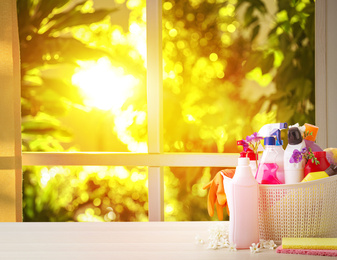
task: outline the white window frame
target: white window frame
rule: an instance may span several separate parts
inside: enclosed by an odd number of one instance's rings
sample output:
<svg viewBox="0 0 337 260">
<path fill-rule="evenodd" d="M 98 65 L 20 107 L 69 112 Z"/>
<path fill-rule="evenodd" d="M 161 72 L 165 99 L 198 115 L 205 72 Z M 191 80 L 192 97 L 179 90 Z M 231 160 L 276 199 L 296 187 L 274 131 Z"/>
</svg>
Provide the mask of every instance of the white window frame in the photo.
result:
<svg viewBox="0 0 337 260">
<path fill-rule="evenodd" d="M 70 165 L 74 166 L 89 165 L 124 166 L 148 166 L 148 187 L 149 221 L 164 221 L 164 183 L 163 166 L 180 167 L 236 167 L 237 154 L 201 153 L 163 153 L 163 100 L 162 65 L 162 0 L 147 0 L 146 4 L 147 22 L 147 87 L 148 139 L 148 153 L 99 153 L 77 152 L 70 153 L 66 152 L 49 153 L 43 152 L 39 153 L 28 152 L 23 154 L 23 165 L 64 165 L 62 166 Z"/>
<path fill-rule="evenodd" d="M 317 143 L 322 147 L 337 147 L 337 136 L 336 132 L 337 126 L 337 104 L 336 100 L 337 92 L 337 88 L 336 84 L 337 80 L 337 34 L 336 30 L 337 24 L 337 19 L 335 14 L 337 10 L 337 1 L 333 0 L 316 0 L 315 7 L 315 114 L 316 124 L 319 128 L 317 139 Z"/>
<path fill-rule="evenodd" d="M 147 65 L 148 119 L 148 153 L 106 153 L 78 152 L 74 153 L 62 152 L 55 153 L 41 152 L 23 152 L 22 157 L 22 165 L 32 166 L 37 165 L 48 165 L 79 166 L 83 165 L 134 166 L 148 166 L 149 198 L 149 221 L 164 221 L 163 166 L 180 167 L 236 167 L 237 154 L 229 153 L 163 153 L 163 127 L 162 52 L 162 39 L 161 34 L 162 26 L 162 0 L 147 0 Z M 328 73 L 327 67 L 337 68 L 337 59 L 333 60 L 328 58 L 330 49 L 335 49 L 333 45 L 335 38 L 329 39 L 329 34 L 336 35 L 331 28 L 336 28 L 337 19 L 331 19 L 333 10 L 329 11 L 327 5 L 337 7 L 333 0 L 316 0 L 316 123 L 320 128 L 317 141 L 322 147 L 337 146 L 337 144 L 329 142 L 328 134 L 332 127 L 337 130 L 337 119 L 333 117 L 329 111 L 337 111 L 337 102 L 332 102 L 328 96 L 334 88 L 329 77 L 337 75 L 337 73 Z M 20 105 L 19 76 L 14 73 L 13 77 L 16 82 L 10 94 L 14 101 L 8 101 L 8 97 L 0 96 L 0 100 L 4 105 L 0 107 L 4 111 L 11 113 L 11 118 L 0 116 L 1 125 L 11 124 L 8 130 L 4 130 L 8 135 L 7 139 L 11 139 L 15 148 L 11 154 L 0 154 L 0 169 L 12 169 L 16 175 L 16 208 L 22 208 L 21 201 L 21 186 L 22 179 L 18 173 L 21 169 L 21 155 L 18 151 L 21 144 Z M 21 215 L 17 212 L 16 221 L 20 221 Z M 11 66 L 17 69 L 18 63 Z M 14 61 L 19 59 L 14 56 Z M 12 8 L 16 9 L 13 3 Z"/>
</svg>

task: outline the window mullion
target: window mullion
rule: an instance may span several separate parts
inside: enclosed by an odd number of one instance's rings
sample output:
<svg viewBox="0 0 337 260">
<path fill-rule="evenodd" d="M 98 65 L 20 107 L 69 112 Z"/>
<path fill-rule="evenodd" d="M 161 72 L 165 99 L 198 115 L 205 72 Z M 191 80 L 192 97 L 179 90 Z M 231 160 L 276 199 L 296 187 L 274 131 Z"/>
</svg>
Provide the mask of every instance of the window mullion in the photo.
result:
<svg viewBox="0 0 337 260">
<path fill-rule="evenodd" d="M 147 48 L 147 100 L 148 122 L 148 152 L 150 153 L 159 154 L 163 152 L 163 103 L 162 70 L 162 0 L 146 0 Z M 150 166 L 148 170 L 148 189 L 149 211 L 149 221 L 164 221 L 164 198 L 163 191 L 164 183 L 163 168 Z"/>
<path fill-rule="evenodd" d="M 1 85 L 0 108 L 0 124 L 2 127 L 0 133 L 0 154 L 1 160 L 0 188 L 2 191 L 2 198 L 6 198 L 0 201 L 0 206 L 2 210 L 0 214 L 0 221 L 22 221 L 22 187 L 21 156 L 21 110 L 20 99 L 20 68 L 19 43 L 16 6 L 16 1 L 5 0 L 1 1 L 0 14 L 0 41 L 1 45 L 0 52 L 0 79 Z"/>
<path fill-rule="evenodd" d="M 315 39 L 315 44 L 316 48 L 315 55 L 315 124 L 320 127 L 320 131 L 318 131 L 317 139 L 317 143 L 322 147 L 328 147 L 328 131 L 327 108 L 327 45 L 327 37 L 326 33 L 327 27 L 326 23 L 327 23 L 326 17 L 327 13 L 326 6 L 326 0 L 321 0 L 315 2 L 315 15 L 316 19 L 315 26 L 315 30 L 316 34 Z"/>
</svg>

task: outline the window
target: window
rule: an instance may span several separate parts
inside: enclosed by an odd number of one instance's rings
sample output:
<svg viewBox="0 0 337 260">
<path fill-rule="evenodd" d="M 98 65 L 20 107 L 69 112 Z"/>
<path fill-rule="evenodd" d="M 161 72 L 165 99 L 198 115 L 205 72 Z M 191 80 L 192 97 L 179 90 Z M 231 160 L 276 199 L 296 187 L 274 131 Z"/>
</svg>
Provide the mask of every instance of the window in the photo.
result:
<svg viewBox="0 0 337 260">
<path fill-rule="evenodd" d="M 160 70 L 161 58 L 160 38 L 161 32 L 160 22 L 161 12 L 161 3 L 149 0 L 147 5 L 148 11 L 148 26 L 153 26 L 148 32 L 148 49 L 152 50 L 148 54 L 148 76 L 152 74 L 152 77 L 148 77 L 148 95 L 149 144 L 149 152 L 140 154 L 106 153 L 23 153 L 22 160 L 23 165 L 131 165 L 148 166 L 149 176 L 149 220 L 163 220 L 163 166 L 181 167 L 213 166 L 226 167 L 235 166 L 237 154 L 224 154 L 194 153 L 185 154 L 163 153 L 162 140 L 162 124 L 163 116 L 157 111 L 162 111 L 162 93 L 160 87 L 162 83 Z M 2 144 L 8 145 L 2 150 L 1 159 L 2 171 L 12 177 L 16 175 L 17 181 L 4 175 L 4 183 L 10 181 L 9 189 L 8 193 L 12 199 L 9 206 L 10 210 L 9 216 L 4 216 L 3 220 L 13 220 L 13 216 L 19 216 L 15 219 L 20 219 L 20 174 L 20 140 L 19 107 L 18 82 L 14 82 L 15 77 L 18 70 L 17 56 L 15 56 L 15 45 L 17 48 L 17 39 L 13 33 L 13 38 L 8 39 L 9 42 L 14 42 L 14 45 L 10 44 L 11 48 L 9 54 L 8 60 L 12 60 L 11 54 L 14 53 L 14 64 L 10 62 L 0 64 L 7 65 L 8 72 L 11 76 L 8 83 L 8 88 L 3 90 L 4 95 L 1 96 L 2 111 L 8 111 L 8 113 L 2 113 L 0 118 L 2 125 L 9 125 L 8 129 L 3 130 Z M 10 31 L 15 32 L 15 24 L 12 19 L 15 8 L 10 5 L 5 5 L 6 9 L 2 9 L 5 15 L 1 15 L 2 19 L 7 19 L 5 24 L 10 24 Z M 324 14 L 327 10 L 325 1 L 317 1 L 318 5 L 318 10 Z M 324 86 L 319 84 L 316 89 L 330 89 L 325 83 Z M 5 30 L 9 28 L 1 28 L 0 36 L 7 35 Z M 319 19 L 322 13 L 317 12 L 318 21 L 323 22 Z M 328 122 L 334 122 L 326 119 L 323 129 Z M 18 202 L 14 207 L 12 203 L 14 200 Z M 327 1 L 329 5 L 333 5 L 333 2 Z M 1 205 L 6 208 L 5 201 Z M 315 105 L 320 108 L 320 102 Z M 5 116 L 11 113 L 13 116 Z M 14 99 L 14 107 L 12 101 Z"/>
</svg>

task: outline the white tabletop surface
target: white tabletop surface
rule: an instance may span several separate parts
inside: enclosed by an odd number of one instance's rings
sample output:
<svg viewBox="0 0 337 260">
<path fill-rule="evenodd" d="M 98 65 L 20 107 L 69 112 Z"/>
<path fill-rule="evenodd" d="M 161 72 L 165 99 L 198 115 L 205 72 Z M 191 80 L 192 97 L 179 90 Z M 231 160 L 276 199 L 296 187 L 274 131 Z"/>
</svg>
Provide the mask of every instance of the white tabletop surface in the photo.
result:
<svg viewBox="0 0 337 260">
<path fill-rule="evenodd" d="M 5 260 L 16 259 L 24 260 L 29 259 L 35 260 L 72 259 L 90 260 L 99 259 L 135 259 L 184 260 L 213 259 L 211 260 L 250 259 L 268 260 L 277 259 L 333 259 L 328 257 L 278 254 L 275 250 L 265 249 L 259 253 L 253 254 L 248 250 L 239 250 L 231 253 L 227 248 L 214 250 L 208 248 L 209 228 L 219 224 L 219 222 L 123 222 L 121 223 L 0 223 L 0 258 Z M 197 235 L 206 242 L 203 244 L 197 244 L 195 239 Z M 229 222 L 220 222 L 226 225 Z"/>
</svg>

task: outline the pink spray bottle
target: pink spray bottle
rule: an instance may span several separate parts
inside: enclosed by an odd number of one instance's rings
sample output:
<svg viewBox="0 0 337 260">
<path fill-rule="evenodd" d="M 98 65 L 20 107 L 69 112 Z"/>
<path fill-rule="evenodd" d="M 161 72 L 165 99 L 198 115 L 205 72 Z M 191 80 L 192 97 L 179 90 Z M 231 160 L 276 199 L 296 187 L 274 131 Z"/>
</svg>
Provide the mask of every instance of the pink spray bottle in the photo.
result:
<svg viewBox="0 0 337 260">
<path fill-rule="evenodd" d="M 238 158 L 238 164 L 233 179 L 230 179 L 224 176 L 224 183 L 230 214 L 229 241 L 231 244 L 235 245 L 237 249 L 247 249 L 254 243 L 258 243 L 259 241 L 258 205 L 259 189 L 258 183 L 253 176 L 250 166 L 249 158 Z"/>
</svg>

